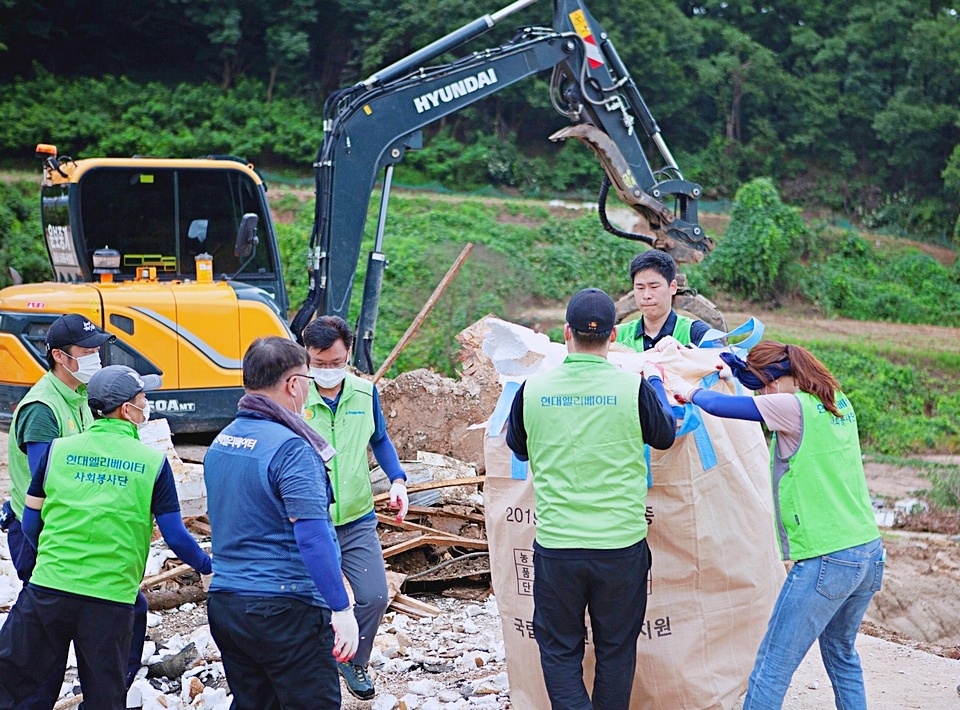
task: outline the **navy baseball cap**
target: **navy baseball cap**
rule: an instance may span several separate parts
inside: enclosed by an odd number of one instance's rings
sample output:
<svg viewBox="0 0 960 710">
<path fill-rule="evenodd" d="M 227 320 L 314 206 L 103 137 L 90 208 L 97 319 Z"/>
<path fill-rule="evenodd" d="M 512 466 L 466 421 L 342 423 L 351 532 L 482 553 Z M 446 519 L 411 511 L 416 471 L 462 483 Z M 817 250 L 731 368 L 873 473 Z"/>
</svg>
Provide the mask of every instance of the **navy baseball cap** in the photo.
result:
<svg viewBox="0 0 960 710">
<path fill-rule="evenodd" d="M 162 386 L 162 379 L 157 375 L 141 375 L 131 368 L 123 365 L 111 365 L 101 369 L 94 374 L 89 382 L 87 392 L 89 405 L 92 409 L 101 413 L 110 413 L 126 402 L 131 400 L 141 392 L 157 390 Z"/>
<path fill-rule="evenodd" d="M 572 297 L 568 304 L 566 312 L 566 321 L 570 328 L 578 332 L 596 334 L 602 336 L 609 335 L 616 324 L 616 307 L 610 296 L 602 290 L 595 288 L 589 288 L 580 291 Z"/>
<path fill-rule="evenodd" d="M 47 350 L 62 349 L 70 345 L 75 345 L 86 348 L 98 348 L 106 342 L 116 340 L 116 336 L 101 331 L 93 322 L 79 314 L 65 314 L 51 324 L 46 335 L 46 342 Z"/>
</svg>

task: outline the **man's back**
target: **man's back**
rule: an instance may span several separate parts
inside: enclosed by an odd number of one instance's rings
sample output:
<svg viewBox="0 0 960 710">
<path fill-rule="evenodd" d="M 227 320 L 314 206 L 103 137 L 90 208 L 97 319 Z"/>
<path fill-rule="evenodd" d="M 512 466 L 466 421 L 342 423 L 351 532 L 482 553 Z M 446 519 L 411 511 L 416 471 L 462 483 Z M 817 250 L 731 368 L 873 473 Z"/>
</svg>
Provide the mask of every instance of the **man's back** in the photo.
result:
<svg viewBox="0 0 960 710">
<path fill-rule="evenodd" d="M 210 590 L 249 594 L 293 596 L 318 605 L 321 600 L 300 555 L 290 519 L 298 516 L 288 509 L 288 499 L 307 500 L 326 518 L 325 500 L 322 464 L 310 446 L 292 430 L 255 413 L 241 410 L 237 418 L 216 437 L 203 461 L 213 545 L 214 575 Z"/>
</svg>

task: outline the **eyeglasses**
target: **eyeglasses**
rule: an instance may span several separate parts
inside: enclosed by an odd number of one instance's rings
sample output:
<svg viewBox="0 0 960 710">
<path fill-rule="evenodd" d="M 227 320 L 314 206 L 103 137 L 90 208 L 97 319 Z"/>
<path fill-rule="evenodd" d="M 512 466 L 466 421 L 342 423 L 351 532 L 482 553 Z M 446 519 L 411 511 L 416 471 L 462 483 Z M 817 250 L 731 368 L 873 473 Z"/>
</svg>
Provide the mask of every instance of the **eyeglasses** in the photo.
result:
<svg viewBox="0 0 960 710">
<path fill-rule="evenodd" d="M 325 363 L 311 363 L 311 367 L 319 369 L 340 369 L 345 367 L 347 363 L 346 359 L 337 362 Z"/>
<path fill-rule="evenodd" d="M 289 382 L 292 378 L 304 378 L 309 380 L 313 379 L 307 374 L 296 373 L 291 375 L 285 379 L 285 382 Z"/>
</svg>

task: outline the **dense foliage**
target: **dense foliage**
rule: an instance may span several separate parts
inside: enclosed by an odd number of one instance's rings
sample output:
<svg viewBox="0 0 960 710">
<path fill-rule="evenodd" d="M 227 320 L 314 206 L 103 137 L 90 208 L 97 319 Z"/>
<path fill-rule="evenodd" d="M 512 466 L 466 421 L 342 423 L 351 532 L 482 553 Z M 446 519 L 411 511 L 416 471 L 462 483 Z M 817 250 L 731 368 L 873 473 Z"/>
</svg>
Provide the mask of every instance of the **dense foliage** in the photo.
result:
<svg viewBox="0 0 960 710">
<path fill-rule="evenodd" d="M 37 185 L 24 181 L 9 183 L 0 181 L 0 287 L 9 286 L 12 282 L 9 268 L 13 267 L 27 283 L 49 279 L 52 275 L 49 260 L 41 235 Z"/>
<path fill-rule="evenodd" d="M 798 209 L 783 204 L 775 187 L 769 179 L 758 178 L 743 186 L 737 193 L 731 215 L 731 222 L 717 248 L 706 262 L 705 275 L 711 285 L 750 300 L 772 300 L 788 288 L 790 266 L 797 262 L 801 249 L 805 226 Z"/>
<path fill-rule="evenodd" d="M 784 0 L 777 2 L 710 0 L 589 0 L 590 11 L 607 30 L 646 99 L 687 176 L 702 183 L 710 196 L 730 197 L 749 178 L 771 176 L 789 202 L 841 211 L 869 226 L 908 229 L 934 239 L 960 235 L 960 102 L 960 14 L 945 2 Z M 256 162 L 306 168 L 320 138 L 320 102 L 336 88 L 352 84 L 469 21 L 506 4 L 505 0 L 403 0 L 391 4 L 372 0 L 157 0 L 153 2 L 9 0 L 0 4 L 0 81 L 4 124 L 0 138 L 0 159 L 27 158 L 33 141 L 58 141 L 62 150 L 76 156 L 104 152 L 192 155 L 219 152 L 238 153 Z M 411 169 L 454 188 L 487 183 L 518 187 L 532 195 L 555 189 L 593 189 L 598 175 L 576 151 L 559 159 L 544 137 L 565 121 L 551 110 L 544 76 L 503 90 L 443 121 L 441 141 L 413 160 Z M 549 3 L 541 0 L 458 51 L 457 55 L 505 42 L 519 25 L 549 25 Z"/>
</svg>

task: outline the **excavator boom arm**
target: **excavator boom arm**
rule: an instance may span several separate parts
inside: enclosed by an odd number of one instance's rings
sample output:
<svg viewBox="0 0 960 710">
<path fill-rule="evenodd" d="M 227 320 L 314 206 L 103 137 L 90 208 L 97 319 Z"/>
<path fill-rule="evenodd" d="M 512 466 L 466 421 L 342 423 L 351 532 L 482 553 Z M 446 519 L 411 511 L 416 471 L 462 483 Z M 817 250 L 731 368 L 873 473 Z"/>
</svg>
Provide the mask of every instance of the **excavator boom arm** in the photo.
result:
<svg viewBox="0 0 960 710">
<path fill-rule="evenodd" d="M 380 170 L 388 168 L 378 239 L 370 264 L 380 269 L 380 278 L 367 278 L 357 334 L 367 344 L 364 358 L 359 342 L 354 362 L 364 371 L 372 371 L 369 350 L 372 340 L 384 260 L 379 252 L 391 167 L 402 159 L 406 151 L 422 146 L 421 128 L 535 73 L 552 69 L 551 96 L 555 108 L 570 119 L 572 125 L 550 137 L 555 140 L 573 138 L 581 141 L 597 154 L 617 194 L 641 216 L 640 235 L 619 232 L 601 216 L 608 230 L 619 236 L 638 239 L 673 254 L 678 261 L 699 261 L 713 246 L 697 223 L 696 203 L 701 187 L 684 180 L 640 94 L 609 39 L 580 0 L 554 0 L 553 28 L 523 27 L 510 43 L 470 54 L 450 64 L 427 66 L 430 61 L 486 31 L 500 20 L 536 0 L 518 0 L 505 9 L 473 21 L 354 86 L 330 95 L 324 109 L 325 136 L 315 161 L 316 211 L 310 250 L 310 295 L 291 326 L 297 336 L 314 312 L 347 318 L 370 198 Z M 656 174 L 650 169 L 638 129 L 659 149 L 664 165 Z M 668 208 L 662 201 L 672 196 L 677 208 Z"/>
</svg>

